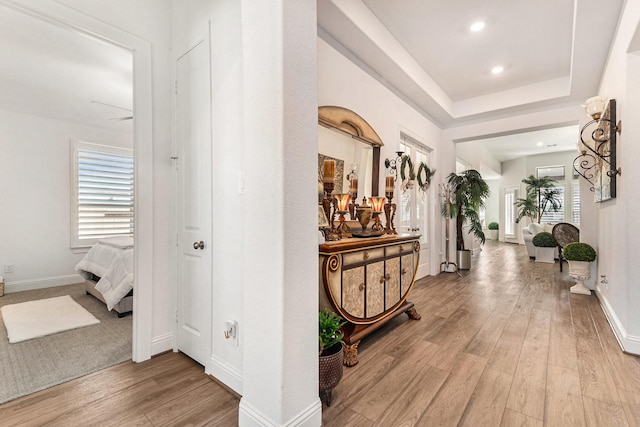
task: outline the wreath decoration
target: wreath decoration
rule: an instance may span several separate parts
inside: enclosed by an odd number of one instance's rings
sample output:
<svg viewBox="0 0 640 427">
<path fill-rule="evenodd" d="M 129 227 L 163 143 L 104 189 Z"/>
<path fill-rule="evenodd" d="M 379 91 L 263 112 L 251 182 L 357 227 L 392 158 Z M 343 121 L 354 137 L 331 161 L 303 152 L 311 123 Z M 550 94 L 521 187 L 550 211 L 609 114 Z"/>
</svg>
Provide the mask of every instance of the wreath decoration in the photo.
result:
<svg viewBox="0 0 640 427">
<path fill-rule="evenodd" d="M 403 191 L 412 187 L 412 183 L 415 179 L 415 173 L 413 164 L 411 158 L 407 155 L 403 155 L 401 163 L 400 173 L 402 181 L 402 187 Z M 409 172 L 408 179 L 405 170 L 408 163 L 409 168 Z"/>
<path fill-rule="evenodd" d="M 432 176 L 435 174 L 436 170 L 432 170 L 423 162 L 421 162 L 418 171 L 417 175 L 417 179 L 418 185 L 421 190 L 426 192 L 430 185 Z M 423 178 L 424 175 L 424 180 Z"/>
<path fill-rule="evenodd" d="M 402 157 L 401 168 L 401 177 L 404 182 L 406 179 L 406 175 L 405 170 L 407 163 L 409 166 L 409 179 L 411 180 L 415 179 L 415 175 L 414 168 L 411 158 L 407 155 L 403 155 Z"/>
</svg>

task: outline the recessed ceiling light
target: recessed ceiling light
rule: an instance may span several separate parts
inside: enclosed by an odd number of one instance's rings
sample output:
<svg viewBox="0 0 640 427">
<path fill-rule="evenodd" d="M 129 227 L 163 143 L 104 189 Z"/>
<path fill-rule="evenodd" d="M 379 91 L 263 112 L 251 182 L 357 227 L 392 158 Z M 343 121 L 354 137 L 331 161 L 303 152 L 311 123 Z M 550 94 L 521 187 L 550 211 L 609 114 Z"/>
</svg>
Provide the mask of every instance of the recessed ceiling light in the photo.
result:
<svg viewBox="0 0 640 427">
<path fill-rule="evenodd" d="M 496 66 L 491 69 L 492 74 L 499 74 L 503 72 L 504 71 L 504 67 L 502 66 Z"/>
<path fill-rule="evenodd" d="M 535 144 L 539 147 L 541 147 L 545 144 L 544 143 L 540 141 Z"/>
<path fill-rule="evenodd" d="M 485 24 L 484 22 L 480 21 L 478 21 L 471 25 L 470 30 L 473 32 L 478 32 L 482 30 L 484 28 Z"/>
</svg>

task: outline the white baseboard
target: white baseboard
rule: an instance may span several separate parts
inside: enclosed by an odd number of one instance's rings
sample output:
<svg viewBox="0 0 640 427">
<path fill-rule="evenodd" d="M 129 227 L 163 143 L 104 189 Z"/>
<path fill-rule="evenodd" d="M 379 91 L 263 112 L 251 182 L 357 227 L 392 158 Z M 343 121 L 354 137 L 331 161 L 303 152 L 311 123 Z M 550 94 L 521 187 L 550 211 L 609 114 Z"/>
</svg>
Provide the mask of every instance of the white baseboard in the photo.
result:
<svg viewBox="0 0 640 427">
<path fill-rule="evenodd" d="M 212 354 L 208 365 L 205 370 L 205 373 L 211 375 L 240 395 L 242 395 L 242 387 L 243 383 L 242 372 L 228 364 L 218 357 Z"/>
<path fill-rule="evenodd" d="M 282 425 L 284 427 L 318 427 L 322 425 L 322 404 L 319 398 L 311 405 L 285 424 L 277 424 L 265 417 L 257 410 L 248 403 L 242 397 L 239 407 L 239 427 L 274 427 Z"/>
<path fill-rule="evenodd" d="M 162 335 L 152 338 L 151 345 L 151 349 L 150 353 L 152 356 L 158 354 L 168 351 L 173 350 L 173 333 L 167 333 Z"/>
<path fill-rule="evenodd" d="M 24 291 L 41 289 L 84 282 L 84 278 L 77 274 L 71 274 L 73 275 L 56 276 L 34 279 L 15 281 L 9 281 L 5 283 L 5 293 L 11 293 Z"/>
<path fill-rule="evenodd" d="M 636 355 L 640 355 L 640 337 L 628 334 L 625 328 L 620 321 L 608 300 L 599 290 L 597 285 L 595 291 L 601 306 L 619 344 L 624 352 Z"/>
</svg>

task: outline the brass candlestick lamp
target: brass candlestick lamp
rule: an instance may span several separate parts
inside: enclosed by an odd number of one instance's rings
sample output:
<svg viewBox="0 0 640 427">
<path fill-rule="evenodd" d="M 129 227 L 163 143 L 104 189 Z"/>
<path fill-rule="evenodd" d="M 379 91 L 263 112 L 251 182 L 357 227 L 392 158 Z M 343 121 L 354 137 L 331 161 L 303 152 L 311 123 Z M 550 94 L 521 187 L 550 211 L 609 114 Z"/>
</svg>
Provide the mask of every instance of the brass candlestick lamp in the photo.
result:
<svg viewBox="0 0 640 427">
<path fill-rule="evenodd" d="M 398 234 L 395 228 L 394 221 L 396 210 L 397 209 L 396 204 L 392 202 L 394 191 L 395 177 L 390 175 L 386 177 L 385 188 L 385 192 L 388 202 L 384 204 L 384 210 L 386 218 L 386 224 L 384 230 L 385 234 Z"/>
<path fill-rule="evenodd" d="M 334 196 L 336 203 L 336 210 L 339 215 L 339 224 L 336 230 L 340 238 L 352 237 L 351 232 L 349 227 L 346 223 L 345 215 L 349 210 L 351 199 L 351 195 L 347 193 L 343 194 L 338 194 Z"/>
<path fill-rule="evenodd" d="M 323 208 L 329 222 L 329 227 L 324 228 L 325 241 L 333 241 L 341 239 L 335 228 L 334 223 L 335 207 L 333 213 L 332 210 L 333 202 L 332 193 L 334 188 L 335 176 L 335 160 L 325 159 L 323 165 L 323 174 L 324 196 L 322 203 Z"/>
<path fill-rule="evenodd" d="M 372 197 L 368 200 L 370 200 L 374 222 L 372 228 L 372 232 L 381 232 L 385 230 L 381 223 L 379 216 L 383 211 L 385 203 L 385 197 Z"/>
</svg>

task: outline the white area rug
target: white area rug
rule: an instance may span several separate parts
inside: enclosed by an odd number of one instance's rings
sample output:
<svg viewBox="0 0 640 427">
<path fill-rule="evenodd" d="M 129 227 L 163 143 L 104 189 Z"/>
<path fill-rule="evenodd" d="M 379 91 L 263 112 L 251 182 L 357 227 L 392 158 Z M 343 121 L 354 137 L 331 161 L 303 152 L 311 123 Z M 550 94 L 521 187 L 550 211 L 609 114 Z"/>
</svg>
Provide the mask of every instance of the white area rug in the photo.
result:
<svg viewBox="0 0 640 427">
<path fill-rule="evenodd" d="M 7 332 L 8 339 L 11 344 L 64 331 L 100 323 L 101 322 L 68 295 L 50 298 L 3 306 L 0 309 Z"/>
</svg>

